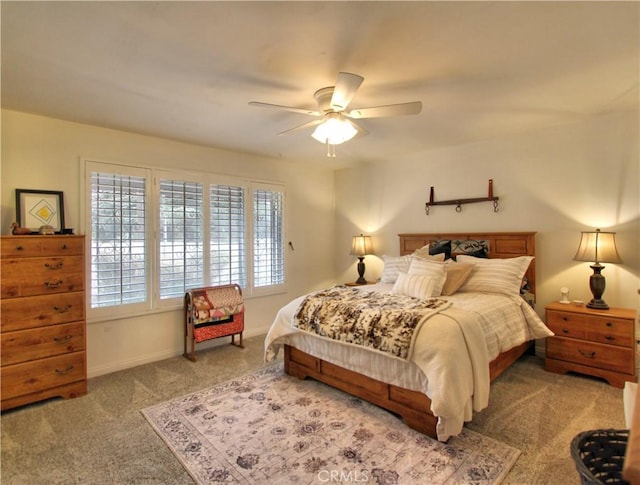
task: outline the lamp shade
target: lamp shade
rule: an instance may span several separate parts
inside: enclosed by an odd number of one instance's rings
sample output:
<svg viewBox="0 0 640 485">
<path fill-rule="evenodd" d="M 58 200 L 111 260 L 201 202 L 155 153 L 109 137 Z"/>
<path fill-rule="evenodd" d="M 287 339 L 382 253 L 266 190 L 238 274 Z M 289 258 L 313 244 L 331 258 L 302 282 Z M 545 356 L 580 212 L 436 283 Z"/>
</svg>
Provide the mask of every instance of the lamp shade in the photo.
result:
<svg viewBox="0 0 640 485">
<path fill-rule="evenodd" d="M 362 235 L 354 236 L 352 240 L 351 255 L 362 256 L 373 254 L 373 248 L 370 236 L 366 236 Z"/>
<path fill-rule="evenodd" d="M 338 113 L 328 113 L 325 119 L 320 125 L 319 124 L 312 134 L 312 137 L 323 144 L 327 143 L 333 145 L 337 145 L 348 141 L 354 137 L 358 132 L 354 125 L 348 120 Z"/>
<path fill-rule="evenodd" d="M 596 231 L 588 232 L 582 232 L 581 240 L 577 251 L 574 260 L 579 261 L 602 263 L 621 263 L 622 261 L 617 251 L 614 232 L 603 232 L 596 228 Z"/>
</svg>

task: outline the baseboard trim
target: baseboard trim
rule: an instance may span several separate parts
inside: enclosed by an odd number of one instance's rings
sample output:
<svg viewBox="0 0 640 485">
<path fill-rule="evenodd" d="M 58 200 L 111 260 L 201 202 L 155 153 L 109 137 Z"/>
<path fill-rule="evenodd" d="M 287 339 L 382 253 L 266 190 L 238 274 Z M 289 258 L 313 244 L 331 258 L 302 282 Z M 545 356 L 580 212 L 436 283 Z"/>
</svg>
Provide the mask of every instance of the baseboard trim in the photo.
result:
<svg viewBox="0 0 640 485">
<path fill-rule="evenodd" d="M 91 378 L 120 371 L 182 355 L 184 350 L 181 344 L 180 348 L 162 351 L 157 353 L 147 354 L 136 358 L 119 361 L 100 366 L 95 366 L 87 368 L 87 378 Z M 220 338 L 198 344 L 197 350 L 201 350 L 229 344 L 230 340 L 226 338 Z M 250 332 L 244 331 L 243 338 L 249 338 L 265 334 L 267 329 L 256 329 Z"/>
</svg>

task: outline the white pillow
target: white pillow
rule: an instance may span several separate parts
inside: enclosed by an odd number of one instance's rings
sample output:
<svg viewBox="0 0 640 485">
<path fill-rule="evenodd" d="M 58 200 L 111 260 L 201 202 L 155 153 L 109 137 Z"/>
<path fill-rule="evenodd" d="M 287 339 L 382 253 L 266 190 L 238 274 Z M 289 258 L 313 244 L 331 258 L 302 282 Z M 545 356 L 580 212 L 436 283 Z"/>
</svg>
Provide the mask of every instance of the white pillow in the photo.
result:
<svg viewBox="0 0 640 485">
<path fill-rule="evenodd" d="M 457 255 L 457 261 L 463 263 L 472 263 L 475 265 L 469 277 L 458 291 L 461 292 L 488 292 L 505 294 L 519 296 L 524 275 L 534 257 L 532 256 L 521 256 L 512 258 L 500 259 L 494 259 L 478 258 L 466 255 Z"/>
<path fill-rule="evenodd" d="M 408 274 L 419 274 L 428 276 L 434 279 L 433 296 L 440 296 L 442 292 L 443 286 L 446 279 L 446 263 L 444 262 L 416 257 L 412 259 L 409 269 Z"/>
<path fill-rule="evenodd" d="M 384 264 L 383 272 L 381 278 L 381 283 L 395 283 L 400 272 L 407 273 L 411 262 L 412 256 L 408 255 L 395 257 L 393 256 L 384 255 L 382 256 Z"/>
<path fill-rule="evenodd" d="M 409 296 L 421 299 L 426 299 L 433 296 L 434 280 L 433 278 L 425 275 L 417 274 L 409 274 L 401 272 L 398 277 L 390 293 Z"/>
</svg>

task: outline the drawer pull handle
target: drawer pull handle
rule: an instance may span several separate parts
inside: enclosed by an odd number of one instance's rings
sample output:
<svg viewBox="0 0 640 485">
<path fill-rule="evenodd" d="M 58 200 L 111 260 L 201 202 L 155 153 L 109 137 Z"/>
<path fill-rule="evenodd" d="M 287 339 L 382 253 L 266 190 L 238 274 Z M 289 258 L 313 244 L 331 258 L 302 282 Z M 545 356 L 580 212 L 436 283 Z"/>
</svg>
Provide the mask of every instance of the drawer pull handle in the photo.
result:
<svg viewBox="0 0 640 485">
<path fill-rule="evenodd" d="M 15 249 L 18 251 L 20 251 L 24 250 L 23 246 L 17 246 Z"/>
<path fill-rule="evenodd" d="M 607 322 L 606 325 L 607 327 L 611 327 L 614 325 L 610 322 Z"/>
<path fill-rule="evenodd" d="M 583 356 L 592 359 L 594 359 L 596 355 L 596 352 L 594 351 L 588 352 L 581 349 L 578 349 L 579 353 Z"/>
<path fill-rule="evenodd" d="M 569 329 L 565 328 L 563 328 L 562 331 L 563 333 L 567 334 L 569 333 Z"/>
<path fill-rule="evenodd" d="M 56 374 L 61 375 L 66 375 L 70 373 L 74 368 L 74 366 L 73 365 L 69 365 L 66 369 L 62 370 L 56 368 L 55 371 Z"/>
<path fill-rule="evenodd" d="M 63 343 L 74 338 L 70 335 L 67 335 L 63 337 L 54 337 L 54 341 L 57 343 Z"/>
<path fill-rule="evenodd" d="M 54 282 L 50 282 L 48 281 L 43 284 L 48 288 L 56 288 L 60 287 L 63 283 L 63 280 L 58 280 Z"/>
<path fill-rule="evenodd" d="M 562 319 L 564 321 L 569 321 L 569 318 L 565 316 L 563 316 Z"/>
<path fill-rule="evenodd" d="M 51 270 L 55 270 L 59 269 L 63 267 L 63 262 L 61 261 L 57 261 L 57 262 L 52 264 L 48 263 L 45 263 L 44 266 L 49 269 Z"/>
<path fill-rule="evenodd" d="M 53 310 L 59 313 L 65 313 L 69 311 L 72 307 L 72 305 L 67 305 L 64 307 L 53 306 Z"/>
<path fill-rule="evenodd" d="M 67 245 L 65 244 L 63 244 L 61 248 L 61 249 L 65 250 L 67 249 Z"/>
<path fill-rule="evenodd" d="M 614 336 L 608 335 L 604 337 L 606 338 L 605 339 L 609 341 L 613 341 L 617 339 Z"/>
</svg>

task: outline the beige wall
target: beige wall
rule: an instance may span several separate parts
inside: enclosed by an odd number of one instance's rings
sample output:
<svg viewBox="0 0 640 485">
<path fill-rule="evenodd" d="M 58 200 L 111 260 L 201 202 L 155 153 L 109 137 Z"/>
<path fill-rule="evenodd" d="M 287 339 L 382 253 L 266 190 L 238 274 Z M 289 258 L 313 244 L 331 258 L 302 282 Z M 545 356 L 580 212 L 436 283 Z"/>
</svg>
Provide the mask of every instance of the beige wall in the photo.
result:
<svg viewBox="0 0 640 485">
<path fill-rule="evenodd" d="M 83 233 L 81 221 L 81 180 L 80 159 L 84 157 L 102 161 L 139 164 L 164 168 L 177 168 L 247 177 L 285 183 L 287 191 L 286 238 L 293 243 L 295 251 L 287 250 L 288 272 L 288 292 L 280 295 L 251 299 L 246 302 L 246 336 L 265 333 L 279 308 L 294 297 L 306 292 L 333 284 L 335 273 L 333 264 L 334 214 L 333 171 L 156 138 L 3 110 L 2 115 L 1 216 L 1 234 L 8 234 L 10 225 L 15 218 L 15 188 L 62 190 L 65 198 L 65 225 Z M 93 376 L 181 354 L 183 345 L 182 314 L 178 309 L 125 319 L 88 323 L 88 375 Z M 200 344 L 199 348 L 222 343 L 221 340 Z"/>
<path fill-rule="evenodd" d="M 566 286 L 570 289 L 570 299 L 591 299 L 588 282 L 591 271 L 589 264 L 572 261 L 580 239 L 580 231 L 598 228 L 616 231 L 618 248 L 624 264 L 604 266 L 607 285 L 604 298 L 610 306 L 637 308 L 640 268 L 639 189 L 638 112 L 587 117 L 576 123 L 509 137 L 422 153 L 408 158 L 339 171 L 336 175 L 337 241 L 338 268 L 350 266 L 338 279 L 354 280 L 356 273 L 352 257 L 348 255 L 350 237 L 362 231 L 373 235 L 377 254 L 398 255 L 398 233 L 451 231 L 537 231 L 537 308 L 541 315 L 545 304 L 560 297 L 559 287 Z M 435 200 L 444 200 L 487 196 L 488 179 L 494 179 L 494 195 L 500 197 L 499 212 L 494 213 L 490 203 L 464 205 L 461 213 L 455 213 L 454 206 L 435 206 L 428 217 L 423 210 L 432 185 L 435 189 Z M 373 255 L 366 258 L 368 280 L 379 277 L 382 269 L 381 260 Z"/>
<path fill-rule="evenodd" d="M 0 231 L 6 235 L 15 216 L 14 188 L 30 188 L 65 191 L 66 226 L 80 229 L 80 157 L 169 168 L 175 167 L 285 182 L 287 186 L 288 236 L 296 250 L 288 252 L 288 293 L 248 300 L 245 336 L 264 334 L 279 308 L 295 296 L 339 282 L 356 280 L 355 258 L 349 255 L 351 236 L 363 232 L 374 235 L 376 254 L 398 254 L 398 233 L 445 231 L 537 231 L 538 310 L 541 314 L 545 304 L 559 297 L 560 286 L 570 287 L 570 298 L 589 300 L 588 279 L 591 271 L 587 264 L 572 261 L 582 231 L 599 227 L 617 232 L 618 245 L 624 264 L 606 266 L 607 287 L 604 298 L 610 305 L 637 308 L 640 267 L 638 112 L 589 117 L 578 123 L 551 128 L 537 132 L 422 153 L 409 157 L 335 172 L 290 163 L 4 110 L 2 114 L 1 214 Z M 181 311 L 175 310 L 141 317 L 88 323 L 88 356 L 90 377 L 180 354 L 182 350 Z M 458 215 L 452 206 L 434 207 L 428 217 L 423 213 L 430 186 L 434 186 L 436 200 L 485 196 L 489 177 L 494 179 L 494 195 L 500 196 L 500 212 L 494 213 L 489 203 L 466 205 Z M 379 278 L 382 267 L 379 257 L 366 257 L 368 279 Z"/>
</svg>

